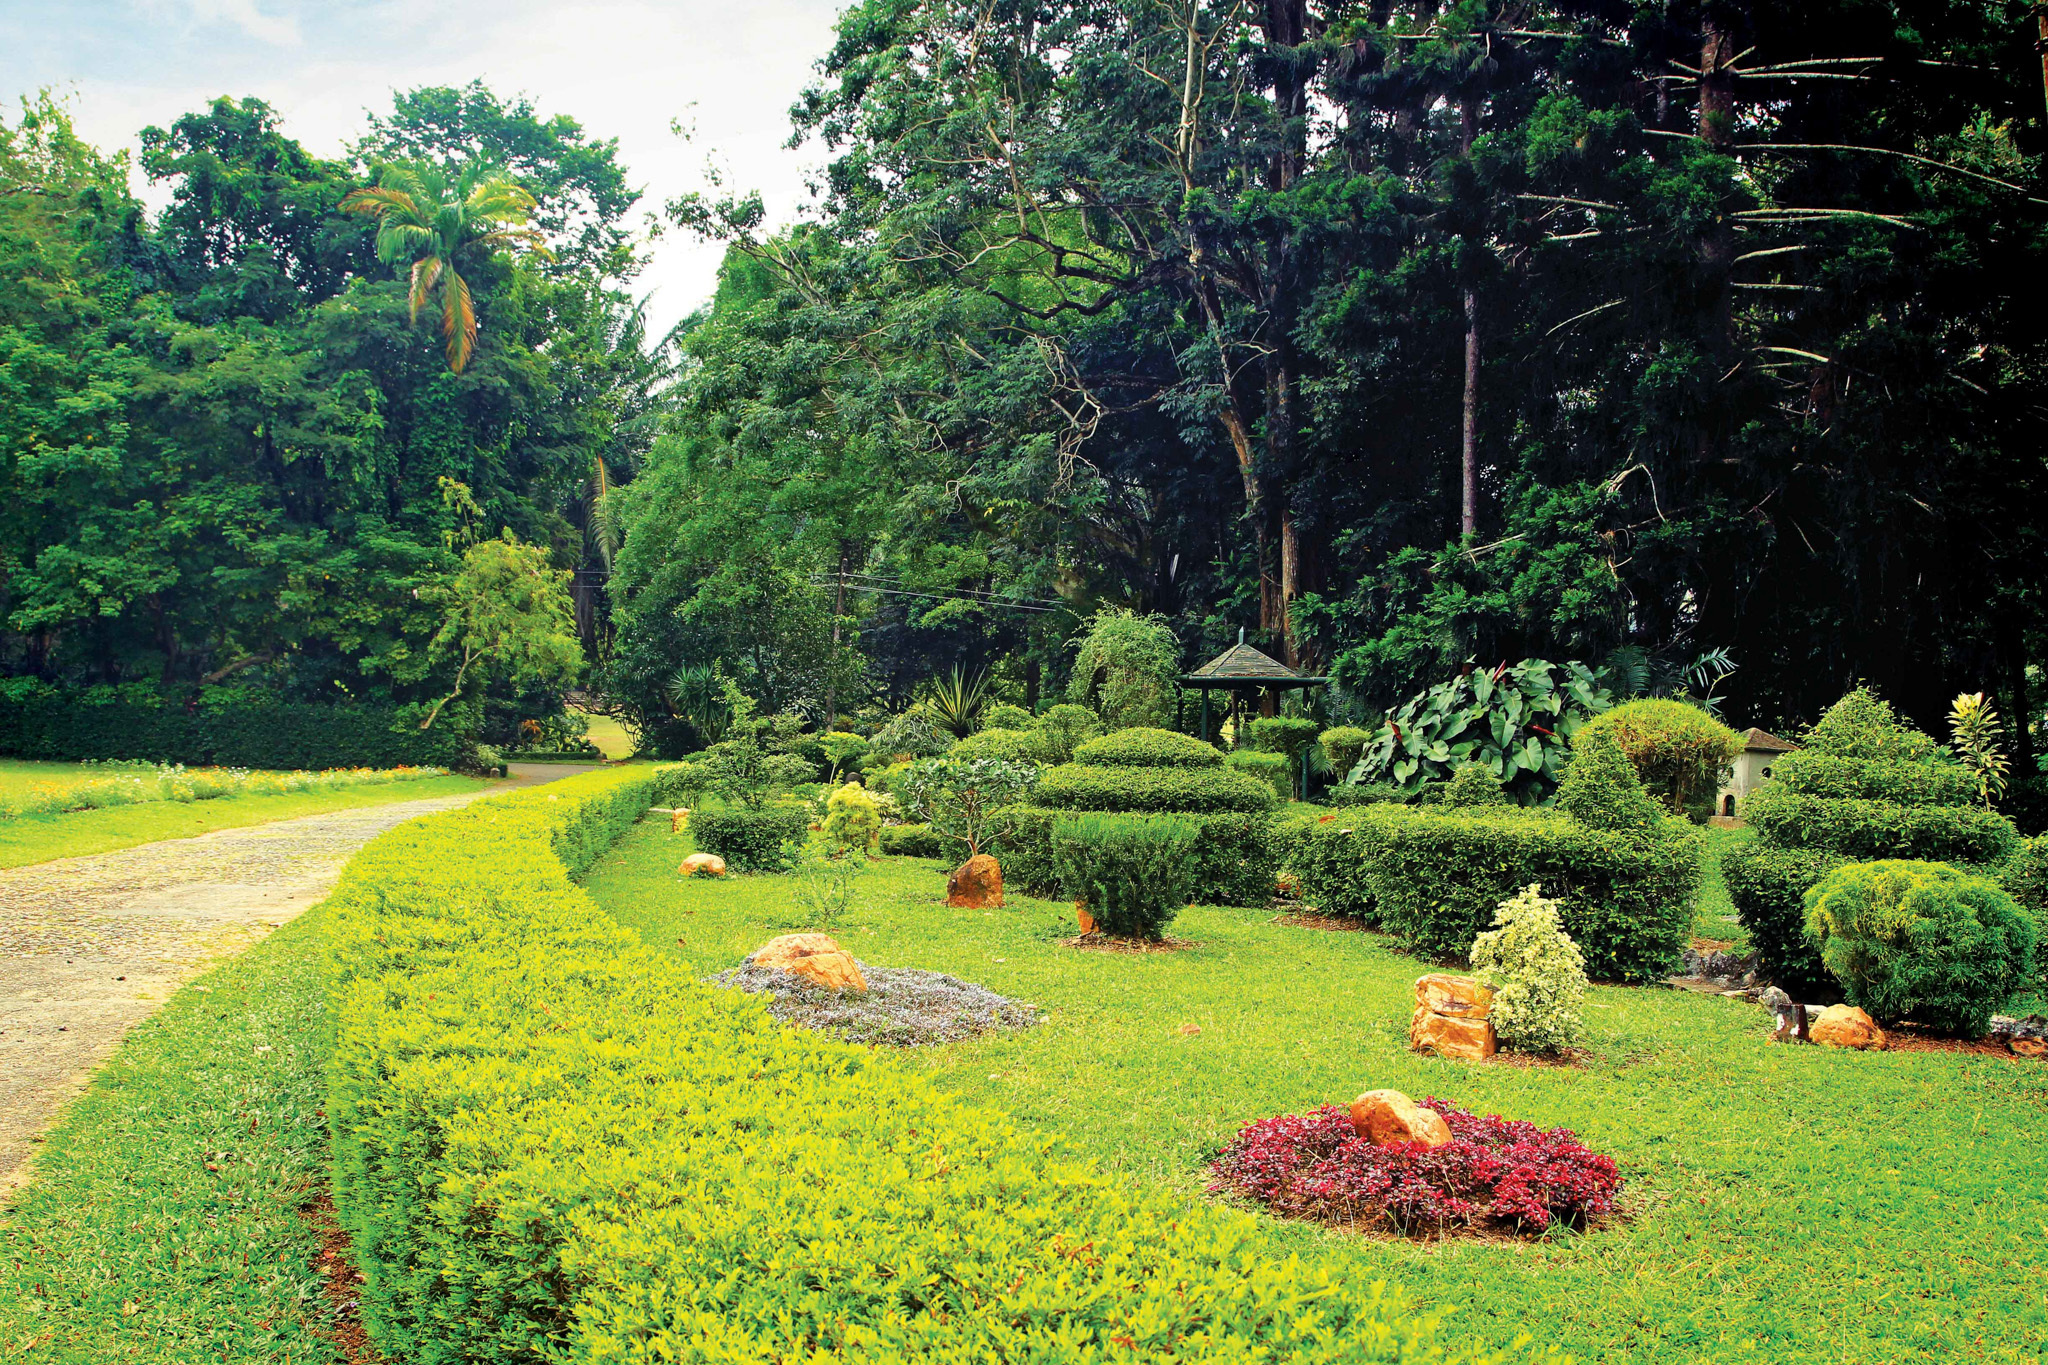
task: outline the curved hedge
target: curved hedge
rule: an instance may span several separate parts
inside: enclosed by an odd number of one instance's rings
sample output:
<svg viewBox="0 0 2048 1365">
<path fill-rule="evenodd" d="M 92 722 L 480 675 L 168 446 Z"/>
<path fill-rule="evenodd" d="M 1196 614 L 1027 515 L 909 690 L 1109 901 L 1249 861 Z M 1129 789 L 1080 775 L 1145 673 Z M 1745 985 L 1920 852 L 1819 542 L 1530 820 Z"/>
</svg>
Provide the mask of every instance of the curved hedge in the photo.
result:
<svg viewBox="0 0 2048 1365">
<path fill-rule="evenodd" d="M 1781 845 L 1824 848 L 1854 859 L 1922 859 L 1996 864 L 2018 851 L 2020 840 L 2010 820 L 1995 812 L 1966 805 L 1910 805 L 1888 800 L 1816 797 L 1772 783 L 1748 798 L 1743 814 L 1764 840 Z"/>
<path fill-rule="evenodd" d="M 334 1199 L 363 1275 L 363 1319 L 383 1356 L 410 1362 L 845 1359 L 937 1362 L 1130 1359 L 1442 1362 L 1434 1316 L 1416 1317 L 1384 1291 L 1271 1252 L 1251 1217 L 1113 1183 L 1065 1143 L 945 1096 L 914 1070 L 865 1049 L 773 1023 L 755 998 L 702 985 L 692 967 L 642 945 L 570 881 L 665 791 L 659 769 L 595 772 L 410 822 L 372 842 L 350 863 L 329 903 L 338 1025 L 328 1104 L 334 1149 Z"/>
<path fill-rule="evenodd" d="M 1197 738 L 1161 729 L 1140 727 L 1116 731 L 1082 743 L 1074 749 L 1074 763 L 1100 767 L 1140 767 L 1209 768 L 1222 766 L 1226 758 L 1221 750 Z"/>
<path fill-rule="evenodd" d="M 1226 768 L 1122 767 L 1093 766 L 1078 762 L 1045 770 L 1032 794 L 1033 804 L 1056 809 L 1143 813 L 1160 812 L 1267 812 L 1276 802 L 1274 787 L 1244 772 Z"/>
</svg>

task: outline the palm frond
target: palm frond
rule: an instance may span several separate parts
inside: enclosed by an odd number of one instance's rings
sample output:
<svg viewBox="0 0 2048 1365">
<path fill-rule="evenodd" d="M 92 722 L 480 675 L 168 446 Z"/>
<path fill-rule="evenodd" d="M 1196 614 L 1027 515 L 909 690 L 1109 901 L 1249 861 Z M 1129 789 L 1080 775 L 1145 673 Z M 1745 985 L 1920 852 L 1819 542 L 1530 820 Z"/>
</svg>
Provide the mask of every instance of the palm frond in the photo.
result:
<svg viewBox="0 0 2048 1365">
<path fill-rule="evenodd" d="M 472 356 L 478 333 L 478 326 L 470 291 L 465 280 L 451 268 L 446 271 L 446 282 L 444 288 L 443 334 L 448 338 L 447 353 L 452 373 L 461 373 Z"/>
<path fill-rule="evenodd" d="M 415 261 L 411 269 L 409 297 L 412 321 L 416 323 L 421 309 L 429 297 L 435 284 L 442 272 L 444 263 L 439 256 L 425 256 Z"/>
<path fill-rule="evenodd" d="M 417 202 L 412 196 L 403 190 L 382 185 L 354 189 L 345 194 L 340 202 L 340 207 L 347 212 L 365 213 L 381 217 L 396 210 L 417 218 L 420 214 Z"/>
</svg>

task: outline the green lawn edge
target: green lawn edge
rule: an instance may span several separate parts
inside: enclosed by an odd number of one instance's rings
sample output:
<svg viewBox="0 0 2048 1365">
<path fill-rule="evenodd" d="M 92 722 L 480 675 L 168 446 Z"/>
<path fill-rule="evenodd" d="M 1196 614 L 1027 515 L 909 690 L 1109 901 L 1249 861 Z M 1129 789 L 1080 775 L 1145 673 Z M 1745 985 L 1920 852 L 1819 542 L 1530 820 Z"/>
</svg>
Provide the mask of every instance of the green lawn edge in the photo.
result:
<svg viewBox="0 0 2048 1365">
<path fill-rule="evenodd" d="M 324 1066 L 332 1044 L 320 926 L 324 911 L 316 908 L 174 994 L 163 1009 L 136 1027 L 40 1144 L 27 1185 L 0 1199 L 0 1361 L 61 1365 L 117 1361 L 325 1365 L 339 1356 L 316 1332 L 324 1316 L 314 1261 L 320 1243 L 302 1211 L 325 1184 Z"/>
<path fill-rule="evenodd" d="M 24 817 L 0 823 L 0 871 L 61 858 L 109 852 L 154 842 L 342 810 L 463 794 L 491 785 L 479 779 L 451 775 L 323 792 L 307 792 L 270 796 L 227 797 L 201 802 L 158 802 L 55 815 Z"/>
</svg>

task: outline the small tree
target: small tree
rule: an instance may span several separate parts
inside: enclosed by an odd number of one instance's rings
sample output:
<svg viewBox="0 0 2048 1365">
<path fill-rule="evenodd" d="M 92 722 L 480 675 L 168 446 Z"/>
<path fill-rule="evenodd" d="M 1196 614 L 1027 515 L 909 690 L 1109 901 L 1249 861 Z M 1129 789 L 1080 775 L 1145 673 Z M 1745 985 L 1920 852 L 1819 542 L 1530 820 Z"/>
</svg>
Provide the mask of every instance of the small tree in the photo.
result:
<svg viewBox="0 0 2048 1365">
<path fill-rule="evenodd" d="M 1006 813 L 1038 780 L 1035 766 L 997 758 L 962 759 L 940 758 L 917 763 L 905 773 L 899 789 L 904 802 L 920 822 L 927 823 L 935 833 L 965 842 L 970 857 L 982 853 L 983 846 L 1007 833 L 1014 822 Z"/>
<path fill-rule="evenodd" d="M 881 826 L 879 807 L 873 796 L 857 783 L 848 783 L 833 791 L 827 802 L 827 813 L 821 829 L 822 841 L 834 857 L 857 850 L 864 854 L 872 853 L 879 841 Z"/>
<path fill-rule="evenodd" d="M 1122 608 L 1106 608 L 1093 617 L 1085 634 L 1073 643 L 1078 654 L 1068 688 L 1069 701 L 1093 706 L 1108 729 L 1140 726 L 1171 728 L 1175 718 L 1181 650 L 1178 641 L 1162 616 L 1140 616 Z"/>
<path fill-rule="evenodd" d="M 761 808 L 770 796 L 815 779 L 815 769 L 809 761 L 783 751 L 796 724 L 788 718 L 757 716 L 758 704 L 728 678 L 722 686 L 722 700 L 731 717 L 726 739 L 711 747 L 700 762 L 708 789 L 749 808 Z"/>
<path fill-rule="evenodd" d="M 518 688 L 563 685 L 574 679 L 584 663 L 567 586 L 570 573 L 549 568 L 546 548 L 520 542 L 508 534 L 504 538 L 477 542 L 463 552 L 460 569 L 422 594 L 444 607 L 444 621 L 429 645 L 429 657 L 436 662 L 454 661 L 456 668 L 450 691 L 432 703 L 419 728 L 430 729 L 445 707 L 468 688 L 496 681 Z"/>
<path fill-rule="evenodd" d="M 1574 1044 L 1584 1031 L 1580 1010 L 1587 984 L 1583 953 L 1562 928 L 1558 900 L 1542 898 L 1539 885 L 1532 884 L 1514 897 L 1499 904 L 1492 930 L 1478 934 L 1470 954 L 1474 969 L 1491 974 L 1497 988 L 1491 1017 L 1502 1045 L 1522 1051 L 1556 1053 Z"/>
</svg>

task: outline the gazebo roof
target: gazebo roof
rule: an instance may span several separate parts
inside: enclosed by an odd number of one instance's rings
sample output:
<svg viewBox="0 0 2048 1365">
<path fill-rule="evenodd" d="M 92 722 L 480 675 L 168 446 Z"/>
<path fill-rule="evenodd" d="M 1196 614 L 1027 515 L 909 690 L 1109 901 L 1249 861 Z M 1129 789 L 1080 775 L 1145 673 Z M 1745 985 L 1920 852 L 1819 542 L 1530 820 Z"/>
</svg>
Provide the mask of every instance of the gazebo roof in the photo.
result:
<svg viewBox="0 0 2048 1365">
<path fill-rule="evenodd" d="M 1303 674 L 1274 659 L 1243 641 L 1241 632 L 1240 641 L 1215 659 L 1182 678 L 1183 684 L 1198 688 L 1268 687 L 1281 688 L 1319 686 L 1327 684 L 1328 679 Z"/>
</svg>

